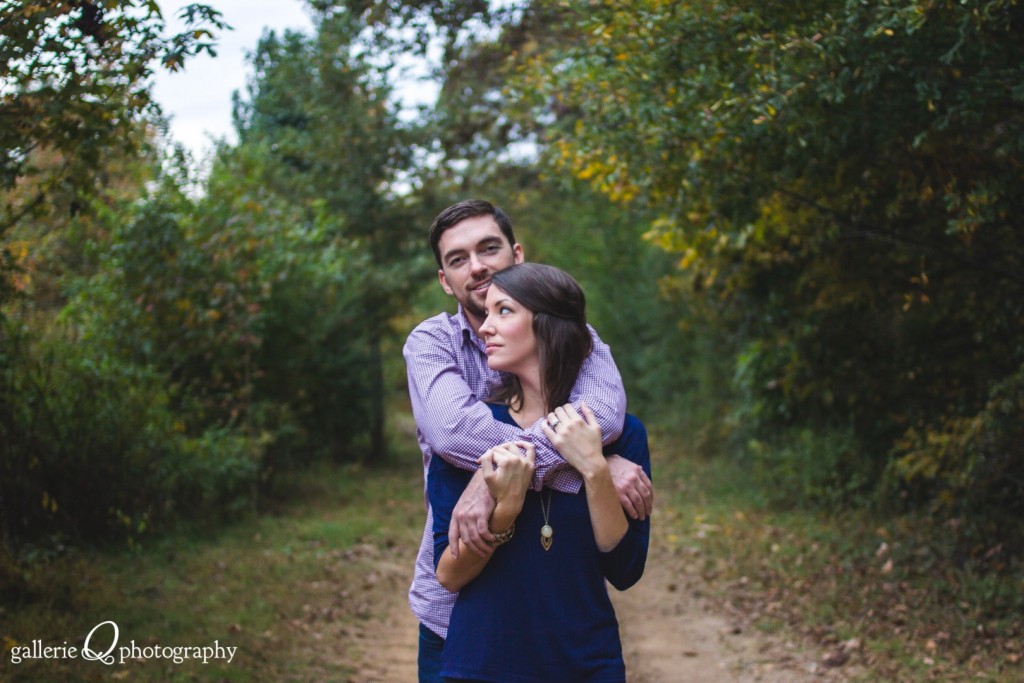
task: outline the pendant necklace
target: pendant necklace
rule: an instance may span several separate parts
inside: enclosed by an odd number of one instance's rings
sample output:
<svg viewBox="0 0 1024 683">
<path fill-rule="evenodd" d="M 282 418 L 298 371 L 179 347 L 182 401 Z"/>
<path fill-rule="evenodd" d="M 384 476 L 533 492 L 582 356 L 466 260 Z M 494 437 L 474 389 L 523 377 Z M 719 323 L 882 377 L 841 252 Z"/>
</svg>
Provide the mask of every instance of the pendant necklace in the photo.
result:
<svg viewBox="0 0 1024 683">
<path fill-rule="evenodd" d="M 544 524 L 541 529 L 541 543 L 545 551 L 550 550 L 553 539 L 553 530 L 549 523 L 549 517 L 551 502 L 551 489 L 546 490 L 547 500 L 545 504 L 544 493 L 542 492 L 540 499 L 544 520 Z"/>
</svg>

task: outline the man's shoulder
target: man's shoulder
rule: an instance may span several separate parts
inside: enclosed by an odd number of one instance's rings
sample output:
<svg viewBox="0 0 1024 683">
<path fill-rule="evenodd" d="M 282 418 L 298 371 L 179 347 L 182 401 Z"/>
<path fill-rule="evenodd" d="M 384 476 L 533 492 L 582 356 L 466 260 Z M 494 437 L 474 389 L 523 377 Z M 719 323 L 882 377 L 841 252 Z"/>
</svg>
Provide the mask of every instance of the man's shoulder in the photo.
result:
<svg viewBox="0 0 1024 683">
<path fill-rule="evenodd" d="M 462 335 L 462 330 L 457 316 L 447 313 L 440 313 L 421 322 L 411 331 L 406 341 L 405 348 L 407 353 L 412 349 L 425 345 L 458 345 Z"/>
<path fill-rule="evenodd" d="M 419 323 L 412 331 L 409 336 L 410 338 L 420 334 L 434 334 L 438 333 L 453 334 L 457 333 L 460 327 L 456 316 L 446 312 L 443 312 L 426 319 Z"/>
</svg>

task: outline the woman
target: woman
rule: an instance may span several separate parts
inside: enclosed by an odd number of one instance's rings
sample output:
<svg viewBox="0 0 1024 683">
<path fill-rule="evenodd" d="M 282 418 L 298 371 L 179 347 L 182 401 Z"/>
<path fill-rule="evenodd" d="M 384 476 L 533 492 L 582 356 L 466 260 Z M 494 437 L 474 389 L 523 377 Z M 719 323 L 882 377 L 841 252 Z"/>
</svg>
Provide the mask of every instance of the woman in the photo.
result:
<svg viewBox="0 0 1024 683">
<path fill-rule="evenodd" d="M 447 589 L 459 592 L 442 655 L 442 675 L 450 681 L 498 681 L 506 683 L 620 682 L 626 680 L 617 624 L 604 580 L 624 591 L 642 576 L 647 554 L 650 521 L 629 520 L 622 510 L 609 475 L 604 453 L 616 453 L 638 464 L 651 475 L 646 433 L 637 419 L 628 415 L 619 440 L 602 450 L 600 429 L 585 404 L 582 416 L 566 401 L 593 341 L 585 320 L 585 299 L 577 283 L 561 269 L 525 262 L 494 274 L 486 298 L 486 319 L 479 330 L 486 344 L 489 368 L 503 372 L 508 380 L 488 401 L 496 419 L 526 427 L 547 415 L 546 435 L 564 458 L 582 474 L 585 484 L 579 495 L 529 490 L 533 469 L 533 446 L 522 442 L 495 447 L 480 458 L 488 487 L 498 503 L 489 523 L 499 545 L 487 559 L 467 550 L 454 557 L 448 550 L 448 527 L 452 510 L 471 475 L 434 457 L 428 474 L 428 493 L 434 514 L 434 557 L 438 580 Z"/>
</svg>

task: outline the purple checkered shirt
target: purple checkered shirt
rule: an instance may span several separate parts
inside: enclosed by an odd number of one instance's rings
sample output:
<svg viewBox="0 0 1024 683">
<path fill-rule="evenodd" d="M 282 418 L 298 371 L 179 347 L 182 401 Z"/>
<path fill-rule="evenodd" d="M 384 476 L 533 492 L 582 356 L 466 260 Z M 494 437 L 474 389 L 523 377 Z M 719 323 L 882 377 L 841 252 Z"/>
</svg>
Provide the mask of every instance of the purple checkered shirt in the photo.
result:
<svg viewBox="0 0 1024 683">
<path fill-rule="evenodd" d="M 583 484 L 580 475 L 559 456 L 542 432 L 540 419 L 527 431 L 495 420 L 489 408 L 481 402 L 500 380 L 499 374 L 489 369 L 483 341 L 473 332 L 460 307 L 456 316 L 444 313 L 424 321 L 409 335 L 403 351 L 407 366 L 409 390 L 424 466 L 424 493 L 427 517 L 409 596 L 411 610 L 423 624 L 442 637 L 446 637 L 449 619 L 457 595 L 447 591 L 436 580 L 433 561 L 433 518 L 426 496 L 426 479 L 432 455 L 436 454 L 461 469 L 476 470 L 478 457 L 495 445 L 515 440 L 531 441 L 536 446 L 536 471 L 533 487 L 539 491 L 544 485 L 563 492 L 578 492 Z M 569 399 L 575 405 L 584 400 L 597 416 L 605 444 L 620 436 L 625 413 L 626 398 L 621 378 L 608 349 L 591 328 L 595 348 L 584 364 Z"/>
</svg>

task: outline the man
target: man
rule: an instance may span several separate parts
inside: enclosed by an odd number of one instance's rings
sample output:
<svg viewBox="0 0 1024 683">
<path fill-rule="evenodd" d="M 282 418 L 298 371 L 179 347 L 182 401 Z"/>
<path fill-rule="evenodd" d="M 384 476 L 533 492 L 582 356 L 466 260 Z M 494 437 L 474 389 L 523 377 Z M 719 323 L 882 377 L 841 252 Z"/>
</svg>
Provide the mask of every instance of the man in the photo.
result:
<svg viewBox="0 0 1024 683">
<path fill-rule="evenodd" d="M 481 403 L 500 376 L 489 369 L 479 329 L 486 316 L 484 304 L 492 273 L 524 260 L 522 246 L 515 242 L 511 224 L 504 212 L 483 200 L 465 200 L 443 210 L 430 227 L 430 243 L 439 267 L 438 276 L 442 288 L 460 303 L 457 315 L 441 314 L 423 322 L 410 334 L 403 351 L 407 366 L 409 390 L 426 477 L 431 458 L 437 456 L 462 469 L 477 470 L 477 459 L 492 446 L 519 440 L 531 441 L 536 447 L 536 468 L 533 486 L 538 490 L 545 485 L 566 493 L 580 491 L 582 477 L 559 456 L 544 435 L 539 422 L 526 431 L 494 420 L 488 407 Z M 433 562 L 432 514 L 428 504 L 426 524 L 409 593 L 410 605 L 420 622 L 419 681 L 440 683 L 440 654 L 455 597 L 436 581 Z M 614 441 L 621 433 L 626 401 L 621 379 L 608 348 L 594 335 L 594 350 L 582 368 L 570 398 L 575 405 L 584 400 L 597 415 L 605 444 Z M 493 551 L 493 536 L 486 527 L 495 504 L 479 472 L 472 480 L 455 509 L 449 533 L 451 552 L 458 552 L 460 539 L 473 551 L 485 556 Z M 643 520 L 651 511 L 654 490 L 641 468 L 619 456 L 609 456 L 608 464 L 622 505 L 630 516 Z"/>
</svg>

